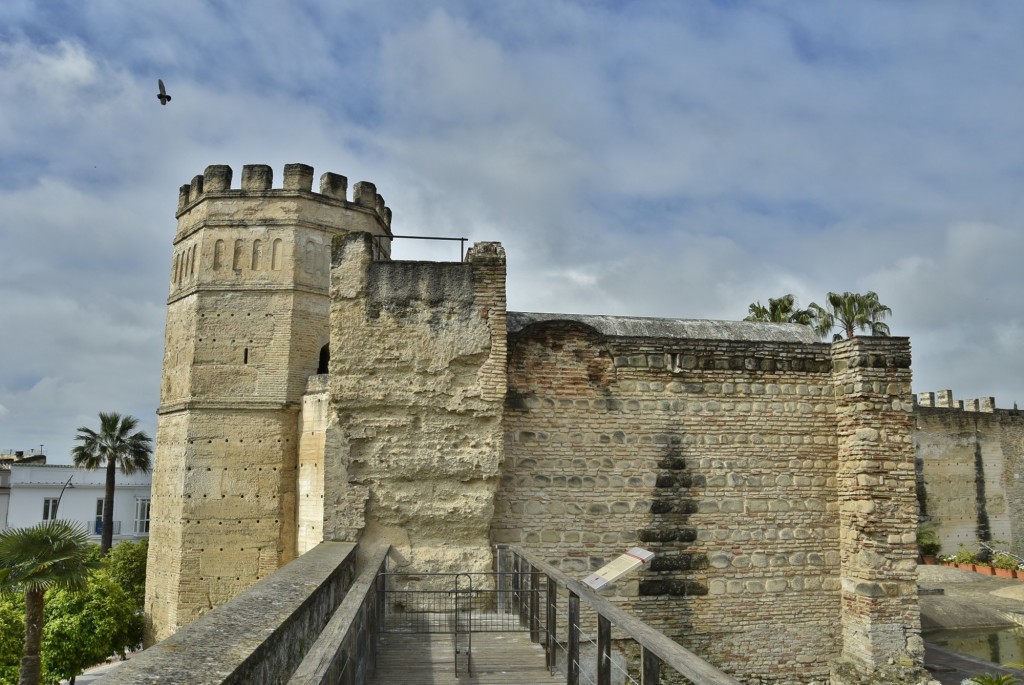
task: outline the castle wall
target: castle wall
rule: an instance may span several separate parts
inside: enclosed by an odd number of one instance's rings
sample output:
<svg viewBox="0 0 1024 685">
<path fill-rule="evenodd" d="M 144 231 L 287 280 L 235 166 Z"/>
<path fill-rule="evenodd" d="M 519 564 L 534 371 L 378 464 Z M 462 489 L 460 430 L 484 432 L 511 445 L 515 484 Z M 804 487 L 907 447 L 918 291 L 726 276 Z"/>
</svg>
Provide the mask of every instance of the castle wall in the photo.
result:
<svg viewBox="0 0 1024 685">
<path fill-rule="evenodd" d="M 313 168 L 298 164 L 285 166 L 282 188 L 272 188 L 272 170 L 259 164 L 244 167 L 239 189 L 231 189 L 231 168 L 213 165 L 179 191 L 178 225 L 172 258 L 163 377 L 154 465 L 153 526 L 148 564 L 155 571 L 147 589 L 148 641 L 162 639 L 279 567 L 297 554 L 299 414 L 309 377 L 317 372 L 321 348 L 328 342 L 330 241 L 334 235 L 356 229 L 388 237 L 390 213 L 371 183 L 356 184 L 350 203 L 345 178 L 331 173 L 322 175 L 319 194 L 311 191 Z"/>
<path fill-rule="evenodd" d="M 953 401 L 950 390 L 939 393 L 922 393 L 915 414 L 914 436 L 919 470 L 919 499 L 922 517 L 934 524 L 942 545 L 942 554 L 954 554 L 962 548 L 977 552 L 982 541 L 999 548 L 1007 548 L 1024 555 L 1024 509 L 1018 504 L 1024 500 L 1024 417 L 1015 410 L 995 409 L 994 399 Z"/>
<path fill-rule="evenodd" d="M 582 577 L 634 544 L 656 552 L 651 569 L 607 591 L 654 625 L 714 663 L 751 683 L 826 678 L 832 661 L 839 656 L 840 570 L 838 517 L 836 422 L 828 345 L 791 341 L 624 337 L 603 334 L 578 320 L 556 320 L 533 322 L 510 334 L 509 390 L 505 413 L 505 459 L 492 530 L 493 539 L 532 549 L 567 572 Z M 511 319 L 536 316 L 510 313 Z"/>
<path fill-rule="evenodd" d="M 504 294 L 504 254 L 499 245 L 477 244 L 469 252 L 466 263 L 373 262 L 367 235 L 349 235 L 335 242 L 332 281 L 330 387 L 332 433 L 339 439 L 335 450 L 329 445 L 325 466 L 325 536 L 358 538 L 363 548 L 381 540 L 393 544 L 396 566 L 429 571 L 489 571 L 492 557 L 488 535 L 502 447 L 502 403 L 505 395 Z"/>
</svg>

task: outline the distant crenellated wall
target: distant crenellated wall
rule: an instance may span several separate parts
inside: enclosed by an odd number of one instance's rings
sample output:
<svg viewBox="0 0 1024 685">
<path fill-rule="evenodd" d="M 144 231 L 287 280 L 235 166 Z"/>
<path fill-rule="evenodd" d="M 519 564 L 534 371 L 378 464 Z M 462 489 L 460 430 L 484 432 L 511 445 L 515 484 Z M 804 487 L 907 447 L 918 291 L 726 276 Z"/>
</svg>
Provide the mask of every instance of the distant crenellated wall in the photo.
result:
<svg viewBox="0 0 1024 685">
<path fill-rule="evenodd" d="M 997 409 L 994 397 L 955 400 L 951 390 L 918 393 L 914 434 L 918 471 L 918 500 L 922 517 L 936 526 L 944 554 L 954 554 L 962 548 L 977 552 L 982 541 L 997 547 L 1008 547 L 1018 554 L 1024 553 L 1024 414 L 1015 409 Z"/>
</svg>

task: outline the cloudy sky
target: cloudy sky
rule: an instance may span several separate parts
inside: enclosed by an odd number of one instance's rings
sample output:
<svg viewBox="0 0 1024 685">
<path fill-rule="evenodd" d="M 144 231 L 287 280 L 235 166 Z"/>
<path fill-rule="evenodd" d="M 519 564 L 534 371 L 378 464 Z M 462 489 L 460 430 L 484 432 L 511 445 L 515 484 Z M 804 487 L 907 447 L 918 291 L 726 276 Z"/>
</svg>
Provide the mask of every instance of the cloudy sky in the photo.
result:
<svg viewBox="0 0 1024 685">
<path fill-rule="evenodd" d="M 76 427 L 96 424 L 99 410 L 132 413 L 154 431 L 177 188 L 210 164 L 231 164 L 267 163 L 276 170 L 293 161 L 375 183 L 395 212 L 395 232 L 502 241 L 508 251 L 510 309 L 739 320 L 753 301 L 792 292 L 804 306 L 831 291 L 875 291 L 892 310 L 891 331 L 913 339 L 915 391 L 952 388 L 957 397 L 995 396 L 1000 408 L 1024 401 L 1024 273 L 1019 264 L 1024 252 L 1024 2 L 638 1 L 376 2 L 70 1 L 4 0 L 0 5 L 0 450 L 45 448 L 54 462 L 67 461 Z M 162 108 L 156 98 L 156 78 L 163 78 L 174 101 Z M 420 246 L 396 242 L 396 257 L 423 257 Z"/>
</svg>

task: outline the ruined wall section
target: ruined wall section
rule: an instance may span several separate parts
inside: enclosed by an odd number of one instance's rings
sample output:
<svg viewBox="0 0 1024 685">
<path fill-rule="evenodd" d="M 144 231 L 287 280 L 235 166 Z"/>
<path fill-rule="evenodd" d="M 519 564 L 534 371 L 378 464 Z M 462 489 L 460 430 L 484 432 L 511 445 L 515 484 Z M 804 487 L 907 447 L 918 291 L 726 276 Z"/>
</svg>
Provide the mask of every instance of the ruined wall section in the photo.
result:
<svg viewBox="0 0 1024 685">
<path fill-rule="evenodd" d="M 942 554 L 954 554 L 962 548 L 978 552 L 982 541 L 1001 549 L 1008 547 L 1018 553 L 1024 552 L 1024 508 L 1017 505 L 1024 493 L 1021 475 L 1024 470 L 1021 427 L 1024 419 L 1018 411 L 996 408 L 994 398 L 954 400 L 950 389 L 934 393 L 920 393 L 915 411 L 914 437 L 919 469 L 919 503 L 922 519 L 934 523 L 942 545 Z"/>
<path fill-rule="evenodd" d="M 536 552 L 571 575 L 582 577 L 635 544 L 657 553 L 650 568 L 604 592 L 716 665 L 755 684 L 826 680 L 831 662 L 839 656 L 839 556 L 835 416 L 829 349 L 804 327 L 527 314 L 510 312 L 509 392 L 505 412 L 505 459 L 492 530 L 494 542 L 516 544 Z"/>
<path fill-rule="evenodd" d="M 842 656 L 833 670 L 831 682 L 837 685 L 863 685 L 926 682 L 916 581 L 916 532 L 917 515 L 915 457 L 912 436 L 911 349 L 908 339 L 866 337 L 844 340 L 832 346 L 837 419 L 839 524 L 840 538 L 842 617 Z"/>
<path fill-rule="evenodd" d="M 332 410 L 325 467 L 325 538 L 360 540 L 362 547 L 381 541 L 394 545 L 395 567 L 434 571 L 481 571 L 491 569 L 492 557 L 488 535 L 502 451 L 502 405 L 505 393 L 505 257 L 500 245 L 484 242 L 471 247 L 466 263 L 374 262 L 368 236 L 352 235 L 335 240 L 332 282 L 330 389 Z"/>
<path fill-rule="evenodd" d="M 372 184 L 356 184 L 353 201 L 347 201 L 345 178 L 328 172 L 321 177 L 320 193 L 311 192 L 313 168 L 300 164 L 286 165 L 282 188 L 272 188 L 272 170 L 264 165 L 244 166 L 240 189 L 231 189 L 231 167 L 213 165 L 180 190 L 168 307 L 164 366 L 155 451 L 153 509 L 147 595 L 148 641 L 159 640 L 227 600 L 296 555 L 298 413 L 308 377 L 317 371 L 320 349 L 328 341 L 329 246 L 333 235 L 356 229 L 388 237 L 390 214 Z"/>
</svg>

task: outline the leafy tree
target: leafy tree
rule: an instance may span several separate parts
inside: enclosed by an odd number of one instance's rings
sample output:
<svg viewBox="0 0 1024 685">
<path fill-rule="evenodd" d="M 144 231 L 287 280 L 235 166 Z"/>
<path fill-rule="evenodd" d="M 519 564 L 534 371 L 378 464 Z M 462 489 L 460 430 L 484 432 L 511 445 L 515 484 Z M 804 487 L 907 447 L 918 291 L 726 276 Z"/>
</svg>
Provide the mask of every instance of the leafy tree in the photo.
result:
<svg viewBox="0 0 1024 685">
<path fill-rule="evenodd" d="M 813 303 L 808 306 L 814 317 L 815 330 L 824 338 L 837 327 L 842 331 L 833 335 L 833 341 L 843 340 L 844 334 L 846 338 L 853 338 L 859 330 L 868 330 L 872 336 L 888 336 L 890 332 L 888 325 L 882 321 L 892 313 L 890 308 L 882 304 L 874 290 L 864 294 L 847 292 L 841 294 L 829 292 L 826 298 L 826 307 Z"/>
<path fill-rule="evenodd" d="M 72 683 L 75 677 L 88 667 L 104 661 L 112 654 L 118 653 L 122 656 L 141 645 L 144 619 L 133 596 L 110 576 L 109 569 L 103 569 L 91 577 L 84 593 L 61 590 L 51 591 L 47 596 L 45 629 L 43 633 L 42 654 L 47 680 L 70 679 Z"/>
<path fill-rule="evenodd" d="M 97 565 L 89 560 L 90 545 L 87 531 L 67 521 L 50 520 L 31 527 L 0 531 L 0 587 L 7 591 L 23 592 L 25 600 L 24 643 L 19 679 L 19 685 L 38 685 L 41 677 L 41 648 L 44 620 L 44 594 L 50 588 L 76 590 L 86 586 L 89 570 Z"/>
<path fill-rule="evenodd" d="M 743 320 L 750 321 L 785 323 L 797 323 L 811 326 L 814 322 L 814 315 L 810 309 L 798 309 L 794 295 L 787 294 L 777 298 L 769 298 L 767 307 L 763 306 L 760 301 L 750 304 L 748 308 L 748 316 Z"/>
<path fill-rule="evenodd" d="M 107 565 L 107 571 L 112 581 L 125 590 L 136 603 L 139 610 L 143 609 L 145 595 L 146 569 L 148 549 L 148 539 L 144 538 L 138 542 L 124 541 L 112 548 L 106 557 Z"/>
<path fill-rule="evenodd" d="M 24 639 L 24 605 L 15 594 L 0 594 L 0 685 L 15 685 L 18 681 L 18 674 Z"/>
<path fill-rule="evenodd" d="M 117 469 L 127 475 L 136 471 L 149 472 L 151 463 L 152 440 L 144 431 L 135 431 L 139 421 L 133 417 L 101 412 L 99 433 L 87 427 L 79 427 L 75 440 L 81 443 L 73 448 L 72 453 L 75 465 L 90 469 L 106 468 L 105 496 L 102 517 L 101 554 L 106 555 L 112 545 L 114 490 Z"/>
</svg>

